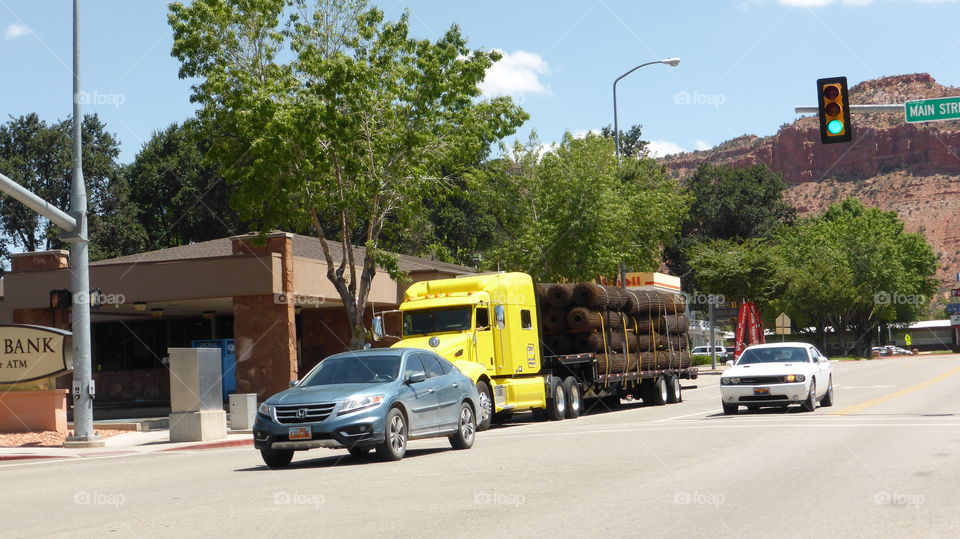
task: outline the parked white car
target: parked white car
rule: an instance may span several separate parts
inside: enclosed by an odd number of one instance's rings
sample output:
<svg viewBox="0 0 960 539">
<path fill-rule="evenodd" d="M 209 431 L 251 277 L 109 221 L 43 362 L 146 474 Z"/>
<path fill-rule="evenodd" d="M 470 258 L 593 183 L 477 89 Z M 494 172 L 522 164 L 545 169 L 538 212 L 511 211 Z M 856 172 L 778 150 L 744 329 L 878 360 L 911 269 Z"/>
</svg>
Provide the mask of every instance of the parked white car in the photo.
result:
<svg viewBox="0 0 960 539">
<path fill-rule="evenodd" d="M 746 406 L 750 409 L 757 409 L 763 406 L 785 406 L 791 404 L 800 404 L 805 411 L 815 411 L 818 402 L 825 407 L 832 406 L 834 401 L 831 363 L 815 346 L 804 343 L 772 343 L 747 347 L 733 366 L 722 374 L 720 389 L 724 414 L 736 414 L 740 406 Z"/>
</svg>

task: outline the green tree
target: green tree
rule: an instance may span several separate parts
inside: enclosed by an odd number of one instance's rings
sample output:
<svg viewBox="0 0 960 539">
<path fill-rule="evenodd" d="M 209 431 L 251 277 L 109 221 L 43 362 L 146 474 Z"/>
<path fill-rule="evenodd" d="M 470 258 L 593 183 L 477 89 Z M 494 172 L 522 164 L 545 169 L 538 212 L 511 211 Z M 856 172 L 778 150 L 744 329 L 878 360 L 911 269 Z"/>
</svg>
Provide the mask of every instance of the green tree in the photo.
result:
<svg viewBox="0 0 960 539">
<path fill-rule="evenodd" d="M 513 238 L 494 251 L 488 262 L 501 268 L 525 271 L 542 281 L 564 281 L 591 280 L 601 276 L 616 278 L 621 261 L 632 269 L 655 270 L 659 259 L 660 247 L 677 233 L 688 202 L 679 185 L 652 159 L 627 160 L 618 165 L 611 139 L 593 134 L 578 140 L 567 133 L 555 151 L 543 153 L 535 137 L 525 146 L 515 145 L 511 177 L 517 185 L 509 191 L 520 195 L 511 206 L 521 219 Z"/>
<path fill-rule="evenodd" d="M 203 158 L 210 146 L 203 136 L 196 120 L 189 120 L 180 125 L 174 123 L 165 129 L 156 131 L 140 151 L 126 171 L 131 187 L 130 197 L 138 209 L 137 219 L 145 230 L 147 247 L 151 249 L 164 248 L 209 240 L 247 232 L 247 226 L 241 222 L 235 211 L 229 205 L 230 189 L 215 166 Z"/>
<path fill-rule="evenodd" d="M 718 239 L 704 241 L 694 244 L 689 251 L 689 264 L 696 273 L 698 284 L 710 293 L 724 295 L 728 300 L 735 301 L 745 300 L 754 302 L 762 307 L 779 297 L 785 286 L 781 261 L 768 241 L 757 238 L 750 238 L 741 241 Z"/>
<path fill-rule="evenodd" d="M 464 163 L 476 163 L 486 156 L 492 143 L 512 133 L 528 116 L 507 98 L 480 101 L 478 84 L 499 53 L 469 50 L 456 25 L 434 42 L 410 38 L 407 14 L 395 22 L 385 21 L 379 8 L 367 9 L 364 2 L 330 0 L 309 4 L 304 0 L 197 0 L 189 5 L 171 3 L 169 18 L 174 34 L 173 55 L 181 61 L 180 77 L 197 79 L 191 99 L 201 105 L 198 114 L 211 145 L 210 154 L 234 190 L 231 202 L 242 218 L 257 224 L 262 231 L 278 227 L 298 229 L 312 225 L 319 239 L 339 241 L 342 255 L 336 260 L 326 241 L 322 242 L 330 280 L 339 293 L 352 331 L 350 347 L 360 347 L 366 338 L 362 317 L 377 264 L 396 274 L 396 259 L 380 249 L 381 231 L 392 216 L 405 215 Z M 362 242 L 367 252 L 361 266 L 357 263 L 354 246 Z M 358 241 L 352 236 L 359 226 L 363 230 Z"/>
<path fill-rule="evenodd" d="M 783 241 L 783 251 L 806 248 L 822 269 L 809 271 L 809 275 L 827 277 L 823 282 L 808 277 L 805 284 L 815 290 L 787 296 L 788 303 L 797 311 L 808 312 L 828 308 L 830 324 L 840 330 L 850 330 L 856 339 L 850 347 L 862 355 L 869 355 L 876 329 L 882 323 L 905 324 L 916 320 L 926 308 L 937 287 L 935 276 L 937 261 L 933 249 L 921 235 L 904 232 L 904 225 L 895 212 L 866 207 L 857 199 L 848 199 L 832 206 L 823 214 L 809 219 L 792 234 L 786 235 Z M 832 295 L 840 296 L 830 304 Z"/>
<path fill-rule="evenodd" d="M 694 285 L 705 290 L 704 284 L 697 282 L 688 262 L 689 251 L 695 244 L 712 239 L 725 239 L 738 240 L 769 237 L 781 224 L 793 222 L 797 211 L 783 199 L 788 186 L 779 174 L 762 165 L 741 168 L 704 163 L 686 180 L 685 185 L 693 197 L 688 216 L 682 227 L 680 238 L 665 250 L 665 258 L 672 273 L 683 278 L 687 286 Z"/>
<path fill-rule="evenodd" d="M 142 246 L 142 229 L 129 217 L 136 213 L 127 196 L 129 188 L 118 161 L 119 144 L 96 115 L 88 115 L 83 118 L 82 134 L 84 179 L 86 183 L 89 201 L 89 230 L 91 242 L 91 258 L 95 259 L 136 251 Z M 72 179 L 72 119 L 49 124 L 34 113 L 11 119 L 0 127 L 0 169 L 9 177 L 57 207 L 68 211 L 70 186 Z M 61 248 L 65 245 L 59 239 L 60 231 L 48 221 L 18 202 L 6 197 L 0 197 L 0 229 L 5 237 L 5 242 L 26 251 Z"/>
<path fill-rule="evenodd" d="M 626 132 L 621 131 L 619 136 L 620 142 L 620 152 L 623 157 L 638 157 L 647 156 L 649 142 L 642 139 L 642 126 L 638 124 L 631 126 Z M 614 140 L 614 131 L 612 127 L 608 125 L 601 129 L 601 136 Z"/>
</svg>

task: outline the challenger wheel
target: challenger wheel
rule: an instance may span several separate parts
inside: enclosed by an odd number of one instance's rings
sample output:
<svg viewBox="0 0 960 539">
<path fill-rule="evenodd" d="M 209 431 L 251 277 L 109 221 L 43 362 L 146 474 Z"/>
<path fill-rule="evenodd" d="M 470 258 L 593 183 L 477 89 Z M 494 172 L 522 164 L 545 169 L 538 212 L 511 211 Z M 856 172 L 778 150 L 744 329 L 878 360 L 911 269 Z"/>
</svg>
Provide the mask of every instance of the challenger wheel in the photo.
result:
<svg viewBox="0 0 960 539">
<path fill-rule="evenodd" d="M 723 413 L 727 415 L 734 415 L 738 413 L 739 406 L 735 404 L 722 403 Z"/>
<path fill-rule="evenodd" d="M 822 407 L 831 407 L 834 402 L 834 394 L 832 382 L 832 378 L 831 376 L 829 383 L 827 392 L 823 398 L 820 403 Z"/>
<path fill-rule="evenodd" d="M 815 411 L 817 403 L 816 394 L 816 383 L 813 381 L 811 381 L 810 391 L 808 396 L 801 404 L 804 411 L 811 412 Z"/>
</svg>

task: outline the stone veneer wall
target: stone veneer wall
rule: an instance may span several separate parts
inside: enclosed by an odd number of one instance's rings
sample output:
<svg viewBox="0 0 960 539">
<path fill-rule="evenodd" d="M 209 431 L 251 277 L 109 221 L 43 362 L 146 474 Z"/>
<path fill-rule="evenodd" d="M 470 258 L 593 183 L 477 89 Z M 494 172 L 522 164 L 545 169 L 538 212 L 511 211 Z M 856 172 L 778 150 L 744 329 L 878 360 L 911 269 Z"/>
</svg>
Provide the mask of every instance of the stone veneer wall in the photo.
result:
<svg viewBox="0 0 960 539">
<path fill-rule="evenodd" d="M 289 382 L 297 378 L 296 332 L 294 306 L 292 302 L 279 303 L 274 295 L 234 296 L 234 329 L 237 364 L 236 369 L 238 393 L 256 393 L 260 402 L 273 394 L 289 387 Z M 293 292 L 292 257 L 292 234 L 276 233 L 268 236 L 266 245 L 260 246 L 251 243 L 253 236 L 233 237 L 233 253 L 237 256 L 263 255 L 271 253 L 281 253 L 283 291 Z"/>
</svg>

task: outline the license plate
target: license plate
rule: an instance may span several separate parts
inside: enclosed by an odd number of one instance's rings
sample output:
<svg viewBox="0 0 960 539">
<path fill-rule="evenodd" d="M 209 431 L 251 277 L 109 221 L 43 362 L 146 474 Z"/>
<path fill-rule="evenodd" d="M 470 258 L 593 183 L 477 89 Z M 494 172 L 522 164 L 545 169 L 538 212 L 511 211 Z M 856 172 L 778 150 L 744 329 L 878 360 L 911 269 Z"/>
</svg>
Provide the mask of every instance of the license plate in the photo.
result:
<svg viewBox="0 0 960 539">
<path fill-rule="evenodd" d="M 289 440 L 308 440 L 312 438 L 311 431 L 309 427 L 289 427 Z"/>
<path fill-rule="evenodd" d="M 767 387 L 758 387 L 754 388 L 754 394 L 757 395 L 765 395 L 769 394 L 769 388 Z"/>
</svg>

